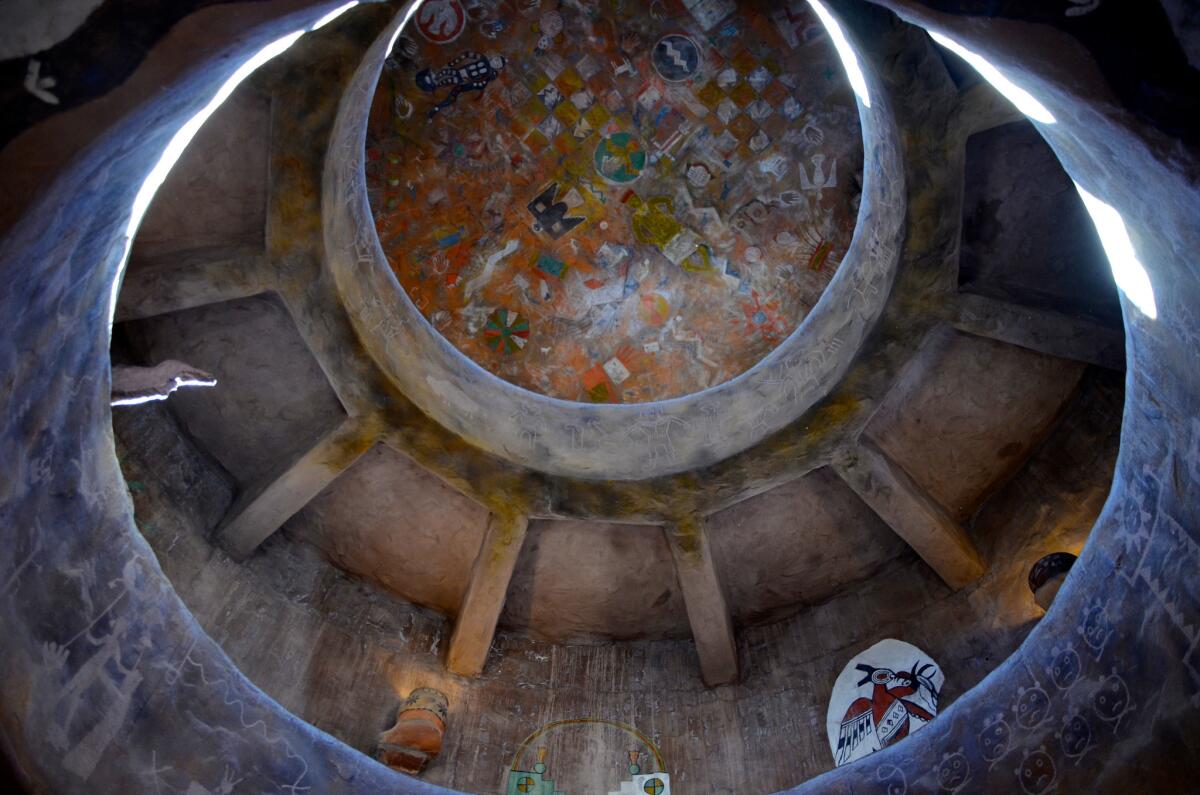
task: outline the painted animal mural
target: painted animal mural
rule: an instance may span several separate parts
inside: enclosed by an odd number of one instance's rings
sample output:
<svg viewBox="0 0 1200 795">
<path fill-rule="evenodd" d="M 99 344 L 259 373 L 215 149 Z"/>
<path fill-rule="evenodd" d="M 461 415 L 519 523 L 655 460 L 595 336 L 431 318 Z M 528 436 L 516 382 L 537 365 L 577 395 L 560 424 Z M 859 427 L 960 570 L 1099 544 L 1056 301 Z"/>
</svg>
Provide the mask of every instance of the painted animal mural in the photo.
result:
<svg viewBox="0 0 1200 795">
<path fill-rule="evenodd" d="M 928 655 L 910 644 L 890 639 L 877 644 L 848 662 L 835 684 L 827 717 L 827 730 L 836 765 L 841 766 L 900 741 L 936 717 L 944 674 Z"/>
</svg>

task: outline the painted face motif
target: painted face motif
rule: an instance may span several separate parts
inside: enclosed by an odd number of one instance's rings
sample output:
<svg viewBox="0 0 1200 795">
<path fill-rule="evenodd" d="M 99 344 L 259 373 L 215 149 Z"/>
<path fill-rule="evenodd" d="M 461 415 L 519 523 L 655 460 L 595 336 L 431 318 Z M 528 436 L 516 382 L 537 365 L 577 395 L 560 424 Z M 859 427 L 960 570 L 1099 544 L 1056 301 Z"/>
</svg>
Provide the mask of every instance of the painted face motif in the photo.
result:
<svg viewBox="0 0 1200 795">
<path fill-rule="evenodd" d="M 954 792 L 965 784 L 970 775 L 970 768 L 964 753 L 957 752 L 942 760 L 938 768 L 937 775 L 940 788 L 944 791 L 948 790 Z"/>
<path fill-rule="evenodd" d="M 1060 737 L 1064 752 L 1069 756 L 1078 756 L 1086 752 L 1090 744 L 1092 733 L 1090 725 L 1078 714 L 1068 719 L 1062 730 Z"/>
<path fill-rule="evenodd" d="M 1051 757 L 1043 751 L 1039 750 L 1026 756 L 1017 772 L 1022 789 L 1029 795 L 1040 795 L 1048 790 L 1054 782 L 1056 773 Z"/>
<path fill-rule="evenodd" d="M 1083 636 L 1088 645 L 1095 649 L 1102 647 L 1110 631 L 1110 626 L 1102 606 L 1096 605 L 1089 609 L 1082 628 Z"/>
<path fill-rule="evenodd" d="M 888 795 L 904 795 L 907 791 L 907 782 L 903 772 L 897 767 L 890 765 L 885 765 L 878 768 L 875 775 L 876 779 L 887 786 L 882 791 Z"/>
<path fill-rule="evenodd" d="M 1071 649 L 1067 649 L 1056 656 L 1052 664 L 1050 672 L 1055 685 L 1060 689 L 1065 689 L 1071 686 L 1079 677 L 1081 665 L 1078 655 Z"/>
<path fill-rule="evenodd" d="M 1049 698 L 1045 691 L 1036 687 L 1025 691 L 1018 699 L 1016 710 L 1016 721 L 1022 728 L 1033 728 L 1040 724 L 1045 717 L 1049 707 Z"/>
<path fill-rule="evenodd" d="M 997 760 L 1007 752 L 1010 738 L 1010 729 L 1004 721 L 1000 720 L 987 726 L 979 736 L 981 751 L 983 758 L 990 762 Z"/>
<path fill-rule="evenodd" d="M 1115 720 L 1121 717 L 1127 710 L 1129 702 L 1129 695 L 1128 688 L 1119 676 L 1113 675 L 1106 678 L 1093 697 L 1093 708 L 1100 717 L 1106 720 Z"/>
</svg>

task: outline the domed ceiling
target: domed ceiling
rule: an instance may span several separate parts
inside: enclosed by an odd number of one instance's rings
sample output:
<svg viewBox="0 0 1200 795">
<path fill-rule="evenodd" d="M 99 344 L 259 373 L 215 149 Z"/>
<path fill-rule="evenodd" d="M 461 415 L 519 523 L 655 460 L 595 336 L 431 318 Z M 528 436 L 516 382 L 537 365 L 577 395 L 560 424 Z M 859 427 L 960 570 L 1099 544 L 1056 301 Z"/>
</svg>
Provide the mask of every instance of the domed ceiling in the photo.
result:
<svg viewBox="0 0 1200 795">
<path fill-rule="evenodd" d="M 467 357 L 513 384 L 556 398 L 594 402 L 647 402 L 688 394 L 725 382 L 750 368 L 799 326 L 832 278 L 852 236 L 861 185 L 862 143 L 855 103 L 833 48 L 815 17 L 765 2 L 518 4 L 495 14 L 451 0 L 424 3 L 391 54 L 375 98 L 368 135 L 367 180 L 379 238 L 400 284 L 424 317 Z"/>
</svg>

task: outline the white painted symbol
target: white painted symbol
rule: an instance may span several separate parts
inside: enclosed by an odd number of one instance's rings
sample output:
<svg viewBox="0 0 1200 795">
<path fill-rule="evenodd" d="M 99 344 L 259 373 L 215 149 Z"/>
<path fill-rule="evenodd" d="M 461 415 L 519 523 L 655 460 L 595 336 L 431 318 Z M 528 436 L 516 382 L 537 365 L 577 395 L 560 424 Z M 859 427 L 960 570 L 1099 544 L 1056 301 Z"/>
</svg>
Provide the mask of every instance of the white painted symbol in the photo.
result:
<svg viewBox="0 0 1200 795">
<path fill-rule="evenodd" d="M 678 50 L 669 42 L 664 44 L 668 55 L 675 64 L 682 69 L 686 69 L 688 65 L 687 60 L 683 57 L 682 53 Z"/>
<path fill-rule="evenodd" d="M 815 190 L 819 192 L 825 189 L 837 187 L 837 163 L 836 159 L 832 161 L 827 175 L 824 169 L 824 163 L 826 159 L 824 155 L 819 154 L 812 157 L 813 169 L 811 180 L 807 171 L 802 165 L 798 165 L 801 185 L 804 190 L 811 191 Z"/>
<path fill-rule="evenodd" d="M 803 137 L 810 143 L 814 145 L 820 145 L 825 140 L 825 135 L 822 129 L 813 122 L 809 121 L 802 130 Z"/>
<path fill-rule="evenodd" d="M 688 181 L 695 187 L 702 188 L 708 185 L 712 179 L 712 173 L 704 164 L 694 163 L 688 166 L 686 174 Z"/>
<path fill-rule="evenodd" d="M 519 248 L 519 243 L 515 240 L 509 240 L 504 247 L 490 255 L 485 261 L 484 267 L 479 275 L 467 283 L 464 287 L 464 294 L 468 300 L 478 289 L 490 279 L 496 265 Z"/>
<path fill-rule="evenodd" d="M 633 76 L 637 74 L 636 70 L 627 57 L 622 56 L 621 63 L 617 64 L 614 61 L 614 74 L 619 77 L 626 74 Z"/>
<path fill-rule="evenodd" d="M 58 97 L 50 91 L 57 83 L 55 77 L 41 77 L 41 63 L 36 58 L 29 62 L 24 84 L 25 89 L 31 94 L 40 100 L 51 105 L 58 105 L 60 101 Z"/>
<path fill-rule="evenodd" d="M 614 357 L 603 364 L 603 369 L 614 384 L 619 385 L 630 377 L 630 372 L 618 358 Z"/>
<path fill-rule="evenodd" d="M 737 4 L 732 0 L 684 0 L 684 4 L 704 31 L 708 31 L 737 10 Z"/>
<path fill-rule="evenodd" d="M 787 171 L 789 164 L 789 160 L 783 155 L 776 153 L 759 162 L 759 170 L 763 173 L 770 173 L 777 181 L 783 178 Z"/>
<path fill-rule="evenodd" d="M 458 38 L 466 27 L 466 14 L 459 0 L 426 0 L 418 12 L 416 21 L 418 30 L 428 40 L 436 44 L 446 44 Z"/>
</svg>

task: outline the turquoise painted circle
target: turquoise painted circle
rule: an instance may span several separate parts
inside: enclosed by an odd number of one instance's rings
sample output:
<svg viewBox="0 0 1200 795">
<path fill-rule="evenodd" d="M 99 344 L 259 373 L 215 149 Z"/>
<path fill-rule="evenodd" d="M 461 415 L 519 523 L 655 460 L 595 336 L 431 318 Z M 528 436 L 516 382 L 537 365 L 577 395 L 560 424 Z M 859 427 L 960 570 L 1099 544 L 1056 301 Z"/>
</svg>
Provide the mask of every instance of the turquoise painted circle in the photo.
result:
<svg viewBox="0 0 1200 795">
<path fill-rule="evenodd" d="M 607 180 L 620 184 L 633 182 L 640 176 L 646 164 L 646 152 L 636 137 L 626 132 L 618 132 L 603 138 L 597 146 L 594 157 L 595 170 Z"/>
</svg>

